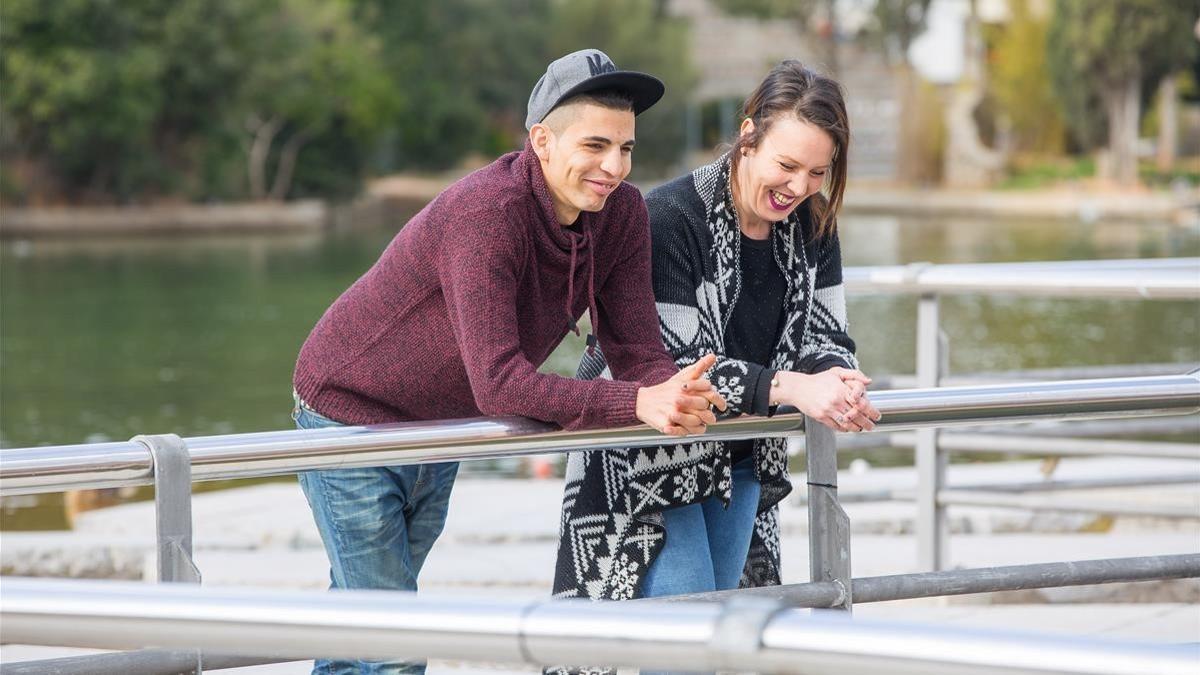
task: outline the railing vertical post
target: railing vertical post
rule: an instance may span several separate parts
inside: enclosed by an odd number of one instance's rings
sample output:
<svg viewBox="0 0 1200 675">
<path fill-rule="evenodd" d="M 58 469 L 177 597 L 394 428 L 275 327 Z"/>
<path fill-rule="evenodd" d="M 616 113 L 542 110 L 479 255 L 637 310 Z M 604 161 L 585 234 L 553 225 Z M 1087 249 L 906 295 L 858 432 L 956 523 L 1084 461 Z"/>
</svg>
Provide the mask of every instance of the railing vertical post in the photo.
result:
<svg viewBox="0 0 1200 675">
<path fill-rule="evenodd" d="M 157 547 L 156 573 L 158 582 L 201 583 L 200 573 L 193 559 L 191 500 L 191 459 L 186 443 L 176 434 L 135 436 L 132 440 L 146 446 L 152 454 L 155 492 L 156 533 Z M 183 654 L 189 663 L 193 663 L 196 675 L 203 672 L 201 653 L 197 651 Z M 172 653 L 150 656 L 155 663 L 158 658 L 172 658 Z"/>
<path fill-rule="evenodd" d="M 150 450 L 153 460 L 157 546 L 157 582 L 200 583 L 200 574 L 193 560 L 191 502 L 191 460 L 184 440 L 175 434 L 135 436 L 132 440 L 143 444 Z"/>
<path fill-rule="evenodd" d="M 938 447 L 938 429 L 924 428 L 916 431 L 917 440 L 915 460 L 917 472 L 916 525 L 918 549 L 917 556 L 918 569 L 922 571 L 938 571 L 944 567 L 946 527 L 945 509 L 938 502 L 938 494 L 944 483 L 947 459 Z M 939 312 L 939 297 L 935 294 L 925 294 L 920 297 L 918 306 L 916 370 L 918 387 L 938 387 L 941 373 L 943 352 Z"/>
<path fill-rule="evenodd" d="M 805 421 L 810 559 L 810 581 L 834 581 L 843 588 L 843 597 L 834 608 L 850 610 L 852 606 L 850 535 L 850 521 L 837 499 L 837 449 L 834 431 L 806 416 Z"/>
</svg>

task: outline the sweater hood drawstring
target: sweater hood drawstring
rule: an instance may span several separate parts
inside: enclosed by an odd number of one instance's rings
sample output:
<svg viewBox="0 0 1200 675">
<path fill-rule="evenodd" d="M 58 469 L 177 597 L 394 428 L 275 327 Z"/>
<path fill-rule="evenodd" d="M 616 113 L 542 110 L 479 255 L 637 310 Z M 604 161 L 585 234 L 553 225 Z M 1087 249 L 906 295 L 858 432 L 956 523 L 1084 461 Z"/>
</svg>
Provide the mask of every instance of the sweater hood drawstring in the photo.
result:
<svg viewBox="0 0 1200 675">
<path fill-rule="evenodd" d="M 589 318 L 591 323 L 591 329 L 586 339 L 588 355 L 592 355 L 597 341 L 596 335 L 598 331 L 598 314 L 595 303 L 594 280 L 595 267 L 591 231 L 585 224 L 581 237 L 571 237 L 571 253 L 568 277 L 568 292 L 565 300 L 564 309 L 570 329 L 576 336 L 581 334 L 573 315 L 572 306 L 574 295 L 574 280 L 577 264 L 577 253 L 581 240 L 587 249 Z"/>
<path fill-rule="evenodd" d="M 540 164 L 529 139 L 526 139 L 523 154 L 524 170 L 532 190 L 540 205 L 544 227 L 538 236 L 540 245 L 564 250 L 569 240 L 570 250 L 570 265 L 568 273 L 568 291 L 564 307 L 569 329 L 577 335 L 581 333 L 572 312 L 574 293 L 574 280 L 578 259 L 578 250 L 582 245 L 587 247 L 589 317 L 593 328 L 587 337 L 587 350 L 589 355 L 594 353 L 599 327 L 594 288 L 595 264 L 593 249 L 594 239 L 591 227 L 591 214 L 581 212 L 578 219 L 578 232 L 568 231 L 558 222 L 553 207 L 553 199 L 547 186 Z"/>
</svg>

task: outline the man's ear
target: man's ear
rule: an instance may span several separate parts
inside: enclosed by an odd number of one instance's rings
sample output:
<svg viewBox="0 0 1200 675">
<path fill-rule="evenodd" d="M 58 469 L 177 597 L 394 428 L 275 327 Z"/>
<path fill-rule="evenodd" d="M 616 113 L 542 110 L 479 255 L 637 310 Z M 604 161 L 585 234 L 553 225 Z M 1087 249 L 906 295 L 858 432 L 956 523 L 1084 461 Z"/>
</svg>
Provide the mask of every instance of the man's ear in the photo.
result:
<svg viewBox="0 0 1200 675">
<path fill-rule="evenodd" d="M 553 132 L 545 125 L 540 123 L 534 125 L 529 132 L 529 138 L 534 151 L 538 158 L 542 161 L 548 161 L 549 153 L 549 147 L 554 139 Z"/>
</svg>

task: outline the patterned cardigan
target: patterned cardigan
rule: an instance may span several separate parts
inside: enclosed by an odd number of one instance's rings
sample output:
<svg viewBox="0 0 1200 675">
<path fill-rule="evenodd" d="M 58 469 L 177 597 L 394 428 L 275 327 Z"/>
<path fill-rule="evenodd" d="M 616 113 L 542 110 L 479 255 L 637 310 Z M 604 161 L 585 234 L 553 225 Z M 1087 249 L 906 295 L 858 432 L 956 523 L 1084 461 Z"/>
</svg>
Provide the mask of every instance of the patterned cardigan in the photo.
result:
<svg viewBox="0 0 1200 675">
<path fill-rule="evenodd" d="M 730 453 L 724 442 L 694 442 L 679 445 L 572 453 L 568 461 L 554 587 L 554 596 L 617 600 L 639 597 L 641 580 L 664 543 L 662 510 L 698 502 L 716 494 L 727 505 L 731 494 Z M 751 411 L 754 393 L 745 383 L 755 381 L 763 366 L 723 356 L 725 327 L 741 290 L 740 233 L 728 194 L 729 155 L 653 190 L 647 197 L 653 244 L 653 284 L 664 342 L 681 367 L 712 351 L 719 359 L 707 375 L 729 404 L 732 415 Z M 836 233 L 817 240 L 806 203 L 772 228 L 774 256 L 787 281 L 783 326 L 769 367 L 811 373 L 837 366 L 857 367 L 853 341 L 848 337 L 839 245 Z M 744 587 L 780 584 L 780 552 L 777 504 L 791 491 L 784 438 L 767 438 L 754 441 L 755 470 L 762 489 L 747 562 L 739 585 Z M 590 378 L 609 375 L 602 354 L 597 349 L 580 363 L 579 377 Z"/>
</svg>

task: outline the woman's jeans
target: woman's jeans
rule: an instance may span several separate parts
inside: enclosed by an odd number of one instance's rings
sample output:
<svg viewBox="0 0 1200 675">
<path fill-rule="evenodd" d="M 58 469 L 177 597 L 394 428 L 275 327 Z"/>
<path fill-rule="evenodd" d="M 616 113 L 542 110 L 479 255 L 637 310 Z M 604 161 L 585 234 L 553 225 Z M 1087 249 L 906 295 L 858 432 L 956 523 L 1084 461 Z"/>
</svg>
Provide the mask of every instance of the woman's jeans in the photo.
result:
<svg viewBox="0 0 1200 675">
<path fill-rule="evenodd" d="M 732 468 L 732 499 L 727 509 L 715 495 L 699 503 L 663 511 L 666 533 L 664 546 L 642 580 L 642 596 L 653 597 L 733 589 L 738 586 L 746 560 L 757 511 L 761 487 L 754 474 L 753 458 L 746 458 Z"/>
<path fill-rule="evenodd" d="M 312 511 L 331 565 L 331 589 L 364 589 L 417 590 L 417 578 L 426 557 L 443 528 L 458 463 L 447 463 L 300 472 L 299 481 Z M 314 666 L 313 675 L 330 675 L 347 673 L 396 674 L 424 674 L 424 663 L 317 660 Z M 298 400 L 292 414 L 298 428 L 311 429 L 342 425 L 304 406 Z"/>
</svg>

